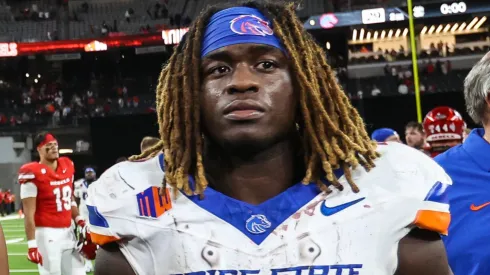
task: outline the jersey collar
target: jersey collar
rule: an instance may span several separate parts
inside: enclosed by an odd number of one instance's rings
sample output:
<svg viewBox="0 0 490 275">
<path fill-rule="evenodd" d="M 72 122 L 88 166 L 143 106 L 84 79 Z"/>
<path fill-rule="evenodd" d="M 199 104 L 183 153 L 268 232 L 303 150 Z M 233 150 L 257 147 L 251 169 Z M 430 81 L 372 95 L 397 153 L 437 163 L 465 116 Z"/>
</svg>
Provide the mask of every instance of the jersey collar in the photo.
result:
<svg viewBox="0 0 490 275">
<path fill-rule="evenodd" d="M 472 130 L 470 134 L 467 138 L 462 145 L 464 149 L 475 162 L 483 169 L 488 172 L 490 172 L 490 145 L 483 137 L 485 133 L 484 128 L 479 128 Z"/>
</svg>

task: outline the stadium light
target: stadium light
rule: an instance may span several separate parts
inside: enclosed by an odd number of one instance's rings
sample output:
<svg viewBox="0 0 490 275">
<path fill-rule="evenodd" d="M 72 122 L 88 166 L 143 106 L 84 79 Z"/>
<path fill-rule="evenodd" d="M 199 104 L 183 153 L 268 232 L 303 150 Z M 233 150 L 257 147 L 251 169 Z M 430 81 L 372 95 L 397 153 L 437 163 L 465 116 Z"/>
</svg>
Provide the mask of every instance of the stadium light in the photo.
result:
<svg viewBox="0 0 490 275">
<path fill-rule="evenodd" d="M 466 24 L 464 21 L 459 28 L 458 31 L 463 31 L 465 29 L 466 25 Z"/>
<path fill-rule="evenodd" d="M 471 30 L 476 23 L 477 23 L 479 18 L 477 17 L 475 17 L 470 23 L 467 27 L 466 30 Z"/>
<path fill-rule="evenodd" d="M 441 32 L 443 28 L 442 24 L 441 26 L 440 24 L 436 30 L 436 32 L 437 34 Z"/>
<path fill-rule="evenodd" d="M 458 29 L 459 25 L 457 22 L 456 25 L 455 23 L 451 29 L 451 32 L 454 32 Z"/>
<path fill-rule="evenodd" d="M 393 30 L 390 30 L 388 34 L 388 38 L 391 39 L 393 35 Z"/>
<path fill-rule="evenodd" d="M 34 82 L 37 83 L 38 83 L 38 79 L 34 79 Z"/>
<path fill-rule="evenodd" d="M 39 74 L 36 76 L 39 78 L 41 78 L 41 75 Z"/>
<path fill-rule="evenodd" d="M 386 34 L 386 32 L 384 29 L 381 34 L 381 39 L 384 39 Z"/>
<path fill-rule="evenodd" d="M 485 16 L 483 16 L 474 27 L 474 30 L 478 30 L 487 19 L 487 17 Z"/>
<path fill-rule="evenodd" d="M 73 150 L 71 149 L 59 149 L 59 154 L 69 154 L 73 153 Z"/>
<path fill-rule="evenodd" d="M 361 42 L 364 38 L 364 32 L 365 32 L 363 28 L 362 27 L 360 31 L 359 39 Z"/>
<path fill-rule="evenodd" d="M 368 33 L 367 31 L 366 40 L 370 40 L 371 38 L 371 32 L 369 31 Z"/>
<path fill-rule="evenodd" d="M 327 50 L 330 50 L 331 46 L 330 42 L 326 42 L 326 46 Z"/>
<path fill-rule="evenodd" d="M 432 34 L 434 32 L 435 28 L 435 27 L 436 26 L 432 25 L 429 30 L 428 33 L 428 34 Z"/>
<path fill-rule="evenodd" d="M 357 37 L 357 31 L 355 28 L 353 31 L 353 35 L 352 40 L 355 41 L 356 41 Z"/>
<path fill-rule="evenodd" d="M 447 24 L 443 31 L 444 33 L 448 32 L 451 27 L 451 24 Z"/>
<path fill-rule="evenodd" d="M 378 31 L 376 31 L 375 30 L 373 39 L 376 40 L 377 40 L 378 36 Z"/>
</svg>

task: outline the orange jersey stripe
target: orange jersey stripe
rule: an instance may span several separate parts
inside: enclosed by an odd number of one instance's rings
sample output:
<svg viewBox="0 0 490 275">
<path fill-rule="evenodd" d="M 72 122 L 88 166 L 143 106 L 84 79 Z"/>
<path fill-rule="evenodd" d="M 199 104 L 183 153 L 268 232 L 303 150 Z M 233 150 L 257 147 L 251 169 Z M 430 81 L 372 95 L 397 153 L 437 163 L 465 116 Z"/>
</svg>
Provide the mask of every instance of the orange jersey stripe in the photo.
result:
<svg viewBox="0 0 490 275">
<path fill-rule="evenodd" d="M 92 242 L 99 245 L 103 245 L 109 243 L 116 242 L 120 240 L 119 238 L 112 236 L 108 236 L 95 233 L 92 231 L 90 234 Z"/>
<path fill-rule="evenodd" d="M 451 218 L 450 213 L 446 212 L 442 212 L 429 210 L 418 210 L 415 220 L 413 224 L 420 228 L 425 229 L 439 233 L 445 235 L 447 235 L 450 222 Z"/>
</svg>

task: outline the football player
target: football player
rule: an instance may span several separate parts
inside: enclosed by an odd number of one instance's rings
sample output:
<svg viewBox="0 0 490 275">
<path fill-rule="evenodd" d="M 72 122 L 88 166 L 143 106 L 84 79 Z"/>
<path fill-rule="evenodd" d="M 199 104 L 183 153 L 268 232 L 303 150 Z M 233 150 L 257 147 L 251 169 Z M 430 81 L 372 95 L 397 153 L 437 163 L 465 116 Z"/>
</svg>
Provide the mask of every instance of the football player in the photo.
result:
<svg viewBox="0 0 490 275">
<path fill-rule="evenodd" d="M 490 251 L 488 247 L 490 240 L 490 192 L 489 184 L 490 180 L 490 52 L 473 67 L 465 79 L 464 92 L 466 106 L 468 113 L 475 123 L 483 126 L 483 128 L 477 128 L 473 130 L 462 144 L 453 147 L 442 154 L 438 155 L 435 159 L 451 177 L 454 183 L 449 191 L 448 195 L 453 218 L 449 230 L 449 235 L 443 239 L 445 243 L 450 265 L 455 275 L 477 275 L 490 274 Z"/>
<path fill-rule="evenodd" d="M 7 252 L 6 242 L 2 226 L 0 225 L 0 275 L 8 275 L 9 273 L 8 255 Z"/>
<path fill-rule="evenodd" d="M 90 184 L 96 180 L 96 174 L 94 168 L 89 167 L 84 170 L 84 178 L 75 181 L 74 186 L 74 196 L 78 206 L 79 211 L 81 216 L 84 220 L 88 220 L 88 210 L 86 205 L 87 193 L 88 188 Z M 92 272 L 93 268 L 92 261 L 88 259 L 85 259 L 85 269 L 87 273 Z"/>
<path fill-rule="evenodd" d="M 410 121 L 405 127 L 405 136 L 406 144 L 411 147 L 416 149 L 419 150 L 423 151 L 423 148 L 426 142 L 425 140 L 426 138 L 423 126 L 422 124 L 415 121 Z"/>
<path fill-rule="evenodd" d="M 171 274 L 289 274 L 451 275 L 440 234 L 445 234 L 450 221 L 449 208 L 444 195 L 451 181 L 442 168 L 421 152 L 396 142 L 378 146 L 370 140 L 360 116 L 336 82 L 323 50 L 304 29 L 296 15 L 294 6 L 260 1 L 227 8 L 211 7 L 201 13 L 162 71 L 157 90 L 158 117 L 161 139 L 158 144 L 130 161 L 117 164 L 109 169 L 89 187 L 87 204 L 90 214 L 90 228 L 94 241 L 103 246 L 97 254 L 95 274 L 111 275 L 140 274 L 150 275 Z"/>
<path fill-rule="evenodd" d="M 386 142 L 390 141 L 402 143 L 398 134 L 395 130 L 388 128 L 379 128 L 381 129 L 377 129 L 372 133 L 371 137 L 374 141 L 379 142 Z"/>
<path fill-rule="evenodd" d="M 74 275 L 85 274 L 82 256 L 75 248 L 76 240 L 74 233 L 71 229 L 72 218 L 82 231 L 86 231 L 85 221 L 80 215 L 73 197 L 73 187 L 74 165 L 68 157 L 59 157 L 57 140 L 51 133 L 41 132 L 33 139 L 41 161 L 24 164 L 20 169 L 18 180 L 21 185 L 20 190 L 25 218 L 25 227 L 28 243 L 28 260 L 38 265 L 40 275 L 70 274 Z"/>
<path fill-rule="evenodd" d="M 429 155 L 433 158 L 442 153 L 450 148 L 462 143 L 466 124 L 459 112 L 449 107 L 441 106 L 433 109 L 425 116 L 423 124 L 426 135 L 427 146 L 425 148 Z"/>
</svg>

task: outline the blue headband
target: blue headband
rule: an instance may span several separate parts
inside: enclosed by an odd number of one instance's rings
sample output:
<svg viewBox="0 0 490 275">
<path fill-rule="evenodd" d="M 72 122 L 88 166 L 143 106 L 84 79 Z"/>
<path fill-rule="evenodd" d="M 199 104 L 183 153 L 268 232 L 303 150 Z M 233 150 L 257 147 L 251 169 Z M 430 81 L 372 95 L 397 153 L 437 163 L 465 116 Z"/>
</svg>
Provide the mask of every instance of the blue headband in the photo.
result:
<svg viewBox="0 0 490 275">
<path fill-rule="evenodd" d="M 375 130 L 372 134 L 372 139 L 378 142 L 384 142 L 390 137 L 394 135 L 398 136 L 397 132 L 395 130 L 388 128 L 382 128 Z"/>
<path fill-rule="evenodd" d="M 213 51 L 229 45 L 251 43 L 269 45 L 277 48 L 285 52 L 285 50 L 280 41 L 274 34 L 269 21 L 261 12 L 254 8 L 244 7 L 233 7 L 218 12 L 212 16 L 206 28 L 202 44 L 201 53 L 201 58 Z"/>
</svg>

